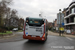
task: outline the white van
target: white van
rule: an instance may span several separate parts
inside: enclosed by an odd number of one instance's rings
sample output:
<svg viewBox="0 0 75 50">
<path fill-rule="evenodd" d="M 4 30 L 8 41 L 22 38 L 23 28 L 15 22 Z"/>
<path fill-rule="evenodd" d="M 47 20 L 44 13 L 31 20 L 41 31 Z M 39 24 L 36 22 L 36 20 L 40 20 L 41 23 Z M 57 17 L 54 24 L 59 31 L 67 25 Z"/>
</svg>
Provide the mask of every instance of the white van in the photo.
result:
<svg viewBox="0 0 75 50">
<path fill-rule="evenodd" d="M 48 30 L 47 23 L 48 23 L 46 19 L 40 18 L 33 18 L 27 17 L 24 23 L 25 23 L 24 26 L 24 33 L 23 37 L 24 39 L 35 40 L 39 40 L 46 41 L 47 40 Z"/>
</svg>

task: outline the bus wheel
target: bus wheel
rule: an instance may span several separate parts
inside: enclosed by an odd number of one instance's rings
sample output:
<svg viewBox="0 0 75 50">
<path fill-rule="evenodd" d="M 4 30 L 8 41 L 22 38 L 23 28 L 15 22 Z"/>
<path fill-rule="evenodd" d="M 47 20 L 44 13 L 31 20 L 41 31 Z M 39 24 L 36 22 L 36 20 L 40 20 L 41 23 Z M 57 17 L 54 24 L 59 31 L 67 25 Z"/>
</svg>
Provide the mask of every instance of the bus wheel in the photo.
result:
<svg viewBox="0 0 75 50">
<path fill-rule="evenodd" d="M 47 39 L 47 34 L 46 37 L 45 42 Z"/>
<path fill-rule="evenodd" d="M 44 43 L 47 39 L 47 34 L 44 41 Z"/>
</svg>

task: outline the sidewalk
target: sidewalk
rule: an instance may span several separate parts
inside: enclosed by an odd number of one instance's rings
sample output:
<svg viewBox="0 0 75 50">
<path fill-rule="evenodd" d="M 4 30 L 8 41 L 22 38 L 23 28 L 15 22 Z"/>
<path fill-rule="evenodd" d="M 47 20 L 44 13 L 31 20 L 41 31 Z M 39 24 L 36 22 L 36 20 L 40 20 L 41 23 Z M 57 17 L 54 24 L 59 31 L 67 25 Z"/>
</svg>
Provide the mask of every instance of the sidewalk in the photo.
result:
<svg viewBox="0 0 75 50">
<path fill-rule="evenodd" d="M 11 34 L 13 35 L 1 36 L 0 35 L 0 39 L 5 39 L 10 38 L 16 36 L 15 34 Z"/>
<path fill-rule="evenodd" d="M 59 33 L 51 32 L 53 31 L 48 31 L 48 35 L 52 35 L 59 36 Z M 75 36 L 73 35 L 62 34 L 64 35 L 62 36 L 69 37 L 75 38 Z"/>
<path fill-rule="evenodd" d="M 24 35 L 20 34 L 14 34 L 14 35 L 2 37 L 0 39 L 0 43 L 7 42 L 11 42 L 23 40 L 23 37 L 22 36 Z"/>
</svg>

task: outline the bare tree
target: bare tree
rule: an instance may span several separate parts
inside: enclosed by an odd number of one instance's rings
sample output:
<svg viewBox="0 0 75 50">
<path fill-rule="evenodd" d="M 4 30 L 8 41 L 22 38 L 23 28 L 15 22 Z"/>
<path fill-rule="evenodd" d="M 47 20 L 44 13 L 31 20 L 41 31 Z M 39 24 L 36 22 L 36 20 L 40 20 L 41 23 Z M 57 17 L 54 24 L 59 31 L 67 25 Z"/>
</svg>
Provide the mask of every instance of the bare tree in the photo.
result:
<svg viewBox="0 0 75 50">
<path fill-rule="evenodd" d="M 21 30 L 23 28 L 24 24 L 24 19 L 22 18 L 20 18 L 18 24 Z"/>
<path fill-rule="evenodd" d="M 1 1 L 0 2 L 0 27 L 3 23 L 3 19 L 5 16 L 6 13 L 7 15 L 7 10 L 9 9 L 8 5 L 10 5 L 12 0 L 3 0 Z"/>
<path fill-rule="evenodd" d="M 10 5 L 11 1 L 9 0 L 2 0 L 0 3 L 0 14 L 2 15 L 6 13 L 8 9 L 8 5 Z"/>
<path fill-rule="evenodd" d="M 11 12 L 11 17 L 16 17 L 17 15 L 17 10 L 13 9 Z"/>
</svg>

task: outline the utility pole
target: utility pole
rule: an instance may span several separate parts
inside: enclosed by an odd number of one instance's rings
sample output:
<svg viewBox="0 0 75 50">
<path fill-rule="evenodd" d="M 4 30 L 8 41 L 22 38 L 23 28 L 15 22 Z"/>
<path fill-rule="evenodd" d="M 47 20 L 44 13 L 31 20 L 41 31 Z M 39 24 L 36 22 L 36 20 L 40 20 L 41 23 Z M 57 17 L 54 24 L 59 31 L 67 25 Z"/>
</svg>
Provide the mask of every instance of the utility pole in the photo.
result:
<svg viewBox="0 0 75 50">
<path fill-rule="evenodd" d="M 0 28 L 1 26 L 1 14 L 0 16 Z"/>
</svg>

